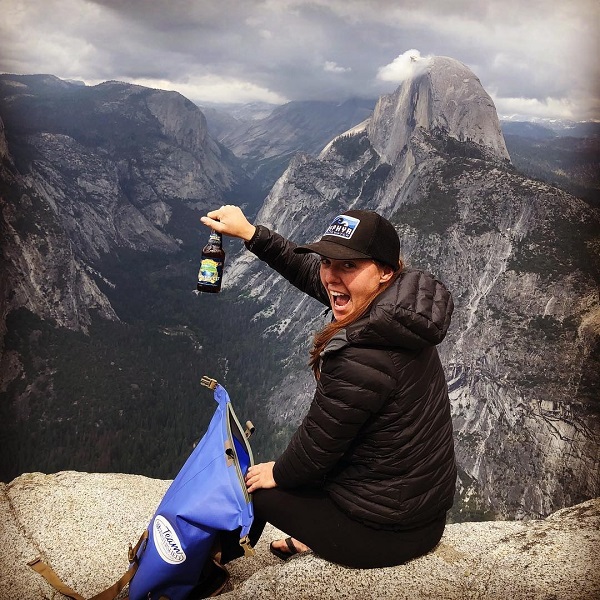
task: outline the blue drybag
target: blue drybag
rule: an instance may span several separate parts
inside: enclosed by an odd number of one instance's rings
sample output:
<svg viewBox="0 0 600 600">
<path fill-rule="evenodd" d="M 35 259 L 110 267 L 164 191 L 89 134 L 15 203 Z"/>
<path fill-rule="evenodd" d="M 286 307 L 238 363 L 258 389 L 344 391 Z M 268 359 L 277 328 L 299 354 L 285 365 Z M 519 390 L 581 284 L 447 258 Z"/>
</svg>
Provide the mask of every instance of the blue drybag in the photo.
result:
<svg viewBox="0 0 600 600">
<path fill-rule="evenodd" d="M 206 432 L 168 489 L 149 524 L 147 540 L 137 551 L 134 561 L 137 565 L 137 570 L 129 585 L 129 600 L 157 600 L 163 596 L 171 600 L 183 600 L 193 589 L 207 560 L 219 531 L 232 531 L 240 528 L 240 542 L 246 553 L 251 552 L 247 536 L 253 520 L 252 503 L 244 481 L 245 474 L 254 461 L 247 439 L 248 433 L 243 430 L 233 410 L 226 390 L 213 379 L 203 378 L 202 383 L 214 389 L 214 397 L 218 406 Z"/>
<path fill-rule="evenodd" d="M 248 535 L 253 519 L 253 507 L 244 480 L 248 468 L 255 463 L 247 438 L 254 428 L 251 423 L 243 430 L 233 410 L 226 390 L 213 379 L 203 376 L 201 383 L 213 390 L 218 406 L 206 432 L 168 489 L 150 523 L 134 549 L 130 547 L 128 571 L 114 584 L 90 600 L 113 600 L 129 582 L 129 600 L 184 600 L 194 592 L 206 565 L 211 561 L 226 571 L 213 554 L 219 532 L 230 532 L 240 529 L 240 542 L 245 555 L 253 554 Z M 38 557 L 27 563 L 61 593 L 75 600 L 84 600 L 82 596 L 65 584 L 49 565 Z"/>
</svg>

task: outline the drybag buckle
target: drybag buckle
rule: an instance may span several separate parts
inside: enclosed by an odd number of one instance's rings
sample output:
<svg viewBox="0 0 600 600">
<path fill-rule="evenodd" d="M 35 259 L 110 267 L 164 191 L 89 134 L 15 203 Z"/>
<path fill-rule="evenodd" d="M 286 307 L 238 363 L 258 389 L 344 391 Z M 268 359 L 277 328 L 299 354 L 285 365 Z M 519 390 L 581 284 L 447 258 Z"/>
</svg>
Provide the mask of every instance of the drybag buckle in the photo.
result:
<svg viewBox="0 0 600 600">
<path fill-rule="evenodd" d="M 38 557 L 34 559 L 28 562 L 27 561 L 27 565 L 33 568 L 35 567 L 33 566 L 42 561 L 42 557 Z"/>
<path fill-rule="evenodd" d="M 131 544 L 129 544 L 128 557 L 129 563 L 138 562 L 138 553 L 141 547 L 145 548 L 149 535 L 148 529 L 146 529 L 140 537 L 134 548 Z"/>
<path fill-rule="evenodd" d="M 245 536 L 241 538 L 239 543 L 242 548 L 243 548 L 245 558 L 246 557 L 253 556 L 255 555 L 255 551 L 250 542 L 249 537 L 247 534 L 246 536 Z"/>
<path fill-rule="evenodd" d="M 218 384 L 218 382 L 214 379 L 207 376 L 202 376 L 201 381 L 201 385 L 202 385 L 209 388 L 210 389 L 214 390 Z"/>
</svg>

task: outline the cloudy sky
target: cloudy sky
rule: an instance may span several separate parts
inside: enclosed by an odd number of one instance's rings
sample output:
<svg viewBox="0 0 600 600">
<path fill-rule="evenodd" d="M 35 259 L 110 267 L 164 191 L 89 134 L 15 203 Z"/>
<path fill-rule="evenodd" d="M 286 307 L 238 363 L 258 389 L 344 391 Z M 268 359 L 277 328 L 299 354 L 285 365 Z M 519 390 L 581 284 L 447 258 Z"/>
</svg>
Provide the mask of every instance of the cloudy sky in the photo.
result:
<svg viewBox="0 0 600 600">
<path fill-rule="evenodd" d="M 410 55 L 445 55 L 461 61 L 472 69 L 492 97 L 501 116 L 540 117 L 600 120 L 600 45 L 599 40 L 600 2 L 593 0 L 0 0 L 0 73 L 50 73 L 66 79 L 82 80 L 91 85 L 108 80 L 126 81 L 157 88 L 177 90 L 195 102 L 282 102 L 313 99 L 342 100 L 355 96 L 374 98 L 394 90 L 406 71 Z"/>
</svg>

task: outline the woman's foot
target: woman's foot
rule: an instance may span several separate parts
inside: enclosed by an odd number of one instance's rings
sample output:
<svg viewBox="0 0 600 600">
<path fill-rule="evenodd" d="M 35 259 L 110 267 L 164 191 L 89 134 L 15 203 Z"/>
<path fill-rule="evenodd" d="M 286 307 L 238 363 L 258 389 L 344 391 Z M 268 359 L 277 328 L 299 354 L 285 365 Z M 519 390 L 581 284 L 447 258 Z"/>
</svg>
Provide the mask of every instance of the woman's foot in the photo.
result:
<svg viewBox="0 0 600 600">
<path fill-rule="evenodd" d="M 293 555 L 310 551 L 310 549 L 304 544 L 293 538 L 289 537 L 287 539 L 271 541 L 270 550 L 274 555 L 283 560 L 287 560 Z"/>
</svg>

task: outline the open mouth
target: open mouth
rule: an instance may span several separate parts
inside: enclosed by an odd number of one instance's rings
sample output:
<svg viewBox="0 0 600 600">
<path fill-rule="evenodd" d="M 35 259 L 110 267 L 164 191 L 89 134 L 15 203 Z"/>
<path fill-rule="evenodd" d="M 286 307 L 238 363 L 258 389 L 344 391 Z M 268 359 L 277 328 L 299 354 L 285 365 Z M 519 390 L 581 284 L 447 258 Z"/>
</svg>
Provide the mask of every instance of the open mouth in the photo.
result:
<svg viewBox="0 0 600 600">
<path fill-rule="evenodd" d="M 340 292 L 331 292 L 332 300 L 333 298 L 333 303 L 336 308 L 342 308 L 346 306 L 350 299 L 349 295 L 338 293 Z"/>
</svg>

